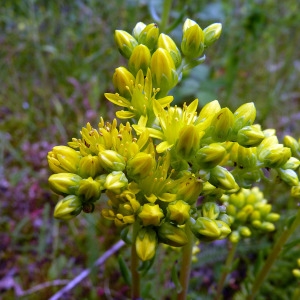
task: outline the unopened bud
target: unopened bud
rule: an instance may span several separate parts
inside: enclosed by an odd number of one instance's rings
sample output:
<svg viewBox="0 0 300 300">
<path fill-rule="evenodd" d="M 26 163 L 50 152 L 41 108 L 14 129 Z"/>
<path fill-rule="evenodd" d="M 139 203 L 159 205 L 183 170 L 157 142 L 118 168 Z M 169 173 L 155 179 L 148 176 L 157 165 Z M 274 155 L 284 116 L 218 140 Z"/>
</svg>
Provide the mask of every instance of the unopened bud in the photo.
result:
<svg viewBox="0 0 300 300">
<path fill-rule="evenodd" d="M 231 242 L 231 243 L 235 244 L 239 242 L 240 240 L 240 235 L 238 231 L 234 231 L 230 234 L 229 239 Z"/>
<path fill-rule="evenodd" d="M 185 230 L 169 223 L 166 222 L 159 226 L 158 232 L 159 242 L 161 242 L 169 245 L 175 247 L 181 247 L 188 243 L 188 238 L 185 232 Z"/>
<path fill-rule="evenodd" d="M 215 168 L 211 169 L 209 182 L 215 186 L 222 189 L 227 190 L 232 190 L 237 189 L 239 188 L 232 174 L 225 168 L 220 166 L 216 166 Z"/>
<path fill-rule="evenodd" d="M 191 229 L 195 236 L 201 240 L 206 240 L 206 238 L 210 239 L 211 240 L 218 239 L 221 234 L 221 230 L 215 220 L 211 220 L 210 218 L 204 217 L 200 217 L 196 220 L 195 224 L 191 224 Z"/>
<path fill-rule="evenodd" d="M 220 111 L 215 114 L 211 122 L 212 132 L 212 137 L 215 141 L 219 141 L 221 142 L 226 141 L 228 137 L 232 130 L 234 119 L 232 112 L 226 107 L 227 108 L 222 108 Z"/>
<path fill-rule="evenodd" d="M 78 170 L 78 174 L 83 178 L 94 177 L 100 174 L 102 170 L 102 169 L 99 158 L 98 156 L 93 156 L 89 154 L 89 155 L 82 157 L 81 161 L 80 162 Z"/>
<path fill-rule="evenodd" d="M 226 151 L 224 147 L 217 143 L 210 143 L 212 144 L 203 147 L 197 151 L 196 158 L 197 162 L 201 168 L 208 169 L 213 168 L 219 164 L 223 159 L 226 153 Z"/>
<path fill-rule="evenodd" d="M 237 134 L 238 131 L 243 127 L 252 125 L 256 117 L 256 110 L 255 106 L 253 102 L 249 102 L 251 103 L 246 103 L 240 106 L 234 113 L 234 117 L 233 134 Z"/>
<path fill-rule="evenodd" d="M 278 221 L 280 219 L 280 215 L 277 213 L 270 213 L 266 216 L 265 220 L 272 223 Z"/>
<path fill-rule="evenodd" d="M 178 80 L 178 75 L 175 68 L 175 65 L 171 56 L 168 51 L 162 48 L 158 48 L 153 54 L 151 60 L 151 68 L 153 83 L 153 88 L 160 88 L 162 94 L 165 94 L 177 84 Z"/>
<path fill-rule="evenodd" d="M 54 217 L 58 219 L 64 220 L 68 220 L 73 218 L 78 215 L 81 211 L 82 210 L 82 206 L 81 202 L 77 196 L 73 195 L 68 195 L 68 196 L 60 200 L 56 205 L 54 211 Z"/>
<path fill-rule="evenodd" d="M 285 147 L 281 144 L 273 144 L 269 146 L 268 145 L 268 144 L 261 145 L 264 141 L 259 145 L 259 146 L 257 150 L 258 152 L 258 157 L 261 162 L 263 162 L 266 167 L 273 168 L 278 168 L 282 166 L 288 161 L 291 156 L 291 152 L 290 148 Z M 269 139 L 273 137 L 269 137 L 264 140 Z"/>
<path fill-rule="evenodd" d="M 109 150 L 105 150 L 100 152 L 99 151 L 99 156 L 100 162 L 102 167 L 108 171 L 122 171 L 125 169 L 126 163 L 124 157 L 116 152 L 117 151 Z"/>
<path fill-rule="evenodd" d="M 113 76 L 113 84 L 115 88 L 116 88 L 120 95 L 126 98 L 128 98 L 131 96 L 130 92 L 130 88 L 132 91 L 132 87 L 135 80 L 135 78 L 132 73 L 128 71 L 125 67 L 117 67 Z"/>
<path fill-rule="evenodd" d="M 119 171 L 113 171 L 112 173 L 108 174 L 105 181 L 104 188 L 113 191 L 118 191 L 128 186 L 128 180 L 123 172 Z"/>
<path fill-rule="evenodd" d="M 174 62 L 176 68 L 178 68 L 180 65 L 182 60 L 180 52 L 172 38 L 165 34 L 161 33 L 159 36 L 158 41 L 158 45 L 157 43 L 158 48 L 162 48 L 168 51 L 170 54 Z"/>
<path fill-rule="evenodd" d="M 206 217 L 213 220 L 217 219 L 220 213 L 220 209 L 219 207 L 216 203 L 212 202 L 207 202 L 202 205 L 201 210 L 203 217 Z"/>
<path fill-rule="evenodd" d="M 82 179 L 80 182 L 78 192 L 79 195 L 84 195 L 85 200 L 96 200 L 100 197 L 101 191 L 101 187 L 100 183 L 92 179 L 92 177 L 87 178 L 89 179 Z"/>
<path fill-rule="evenodd" d="M 190 59 L 197 58 L 203 53 L 204 49 L 204 34 L 202 30 L 198 24 L 193 21 L 189 19 L 187 19 L 184 24 L 183 27 L 183 35 L 181 45 L 181 49 L 183 54 Z"/>
<path fill-rule="evenodd" d="M 146 76 L 148 68 L 150 64 L 151 58 L 151 54 L 149 48 L 142 44 L 140 44 L 134 49 L 128 63 L 128 67 L 134 76 L 136 76 L 136 75 L 140 69 L 143 71 L 144 76 Z"/>
<path fill-rule="evenodd" d="M 222 30 L 222 24 L 220 23 L 215 23 L 210 25 L 203 30 L 204 36 L 204 45 L 207 47 L 211 45 L 217 40 L 218 40 L 221 34 Z"/>
<path fill-rule="evenodd" d="M 277 170 L 280 178 L 289 185 L 292 186 L 298 186 L 299 183 L 299 179 L 297 173 L 293 170 L 289 169 L 285 169 L 279 168 Z"/>
<path fill-rule="evenodd" d="M 70 173 L 60 173 L 56 174 L 52 174 L 49 178 L 48 181 L 51 189 L 55 192 L 61 195 L 70 194 L 76 194 L 79 186 L 79 184 L 82 179 L 79 175 Z"/>
<path fill-rule="evenodd" d="M 183 158 L 188 158 L 195 154 L 196 151 L 198 150 L 201 137 L 204 135 L 204 132 L 199 133 L 198 129 L 193 125 L 185 125 L 181 130 L 179 134 L 179 137 L 175 147 L 177 154 Z"/>
<path fill-rule="evenodd" d="M 219 235 L 218 239 L 223 239 L 227 237 L 231 232 L 231 230 L 228 224 L 224 222 L 221 220 L 215 220 L 215 221 L 219 228 L 221 232 L 220 237 Z"/>
<path fill-rule="evenodd" d="M 299 157 L 299 151 L 300 149 L 299 142 L 294 138 L 291 136 L 288 135 L 284 136 L 283 142 L 284 146 L 285 146 L 291 149 L 293 157 L 294 156 Z"/>
<path fill-rule="evenodd" d="M 81 157 L 80 153 L 71 148 L 67 146 L 56 146 L 48 153 L 47 157 L 49 166 L 51 170 L 55 173 L 63 173 L 67 172 L 72 173 L 76 173 Z"/>
<path fill-rule="evenodd" d="M 257 146 L 264 140 L 265 136 L 263 132 L 256 126 L 254 125 L 249 125 L 251 126 L 246 126 L 239 130 L 237 136 L 237 142 L 241 145 L 246 147 L 253 146 L 251 147 Z"/>
<path fill-rule="evenodd" d="M 181 200 L 177 200 L 177 201 L 170 203 L 167 208 L 167 216 L 172 222 L 176 222 L 178 225 L 182 225 L 183 224 L 189 219 L 190 215 L 190 205 L 185 202 Z"/>
<path fill-rule="evenodd" d="M 124 57 L 128 59 L 131 55 L 133 50 L 138 44 L 138 43 L 134 37 L 127 32 L 122 30 L 116 30 L 114 35 L 115 41 L 120 52 Z"/>
<path fill-rule="evenodd" d="M 138 43 L 143 44 L 148 47 L 150 51 L 153 50 L 156 45 L 159 35 L 159 29 L 156 23 L 151 23 L 144 28 L 139 35 L 138 39 Z"/>
<path fill-rule="evenodd" d="M 146 261 L 151 259 L 154 257 L 157 245 L 157 238 L 156 234 L 154 230 L 149 228 L 143 228 L 141 229 L 140 229 L 136 237 L 135 245 L 137 254 L 139 258 L 143 261 Z"/>
<path fill-rule="evenodd" d="M 142 209 L 138 216 L 142 221 L 143 225 L 146 226 L 150 225 L 159 226 L 160 223 L 162 218 L 164 217 L 163 211 L 161 209 L 158 204 L 147 203 L 142 206 Z"/>
<path fill-rule="evenodd" d="M 195 176 L 191 174 L 190 176 L 186 176 L 184 180 L 179 184 L 178 189 L 176 193 L 177 195 L 177 199 L 181 199 L 182 200 L 189 204 L 194 204 L 197 200 L 202 190 L 203 186 L 203 185 L 200 179 L 196 178 Z"/>
<path fill-rule="evenodd" d="M 243 237 L 247 237 L 251 236 L 251 232 L 249 228 L 245 226 L 241 226 L 239 229 L 240 236 L 241 234 Z"/>
</svg>

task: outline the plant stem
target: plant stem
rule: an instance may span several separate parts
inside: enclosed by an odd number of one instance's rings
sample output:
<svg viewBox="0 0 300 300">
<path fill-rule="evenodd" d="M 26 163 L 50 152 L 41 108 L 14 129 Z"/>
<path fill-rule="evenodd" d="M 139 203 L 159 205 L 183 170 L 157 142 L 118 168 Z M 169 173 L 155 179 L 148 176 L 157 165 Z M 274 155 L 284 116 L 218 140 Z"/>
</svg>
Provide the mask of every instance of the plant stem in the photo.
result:
<svg viewBox="0 0 300 300">
<path fill-rule="evenodd" d="M 161 32 L 165 32 L 168 22 L 170 12 L 171 8 L 172 0 L 164 0 L 162 14 L 161 16 L 160 29 Z"/>
<path fill-rule="evenodd" d="M 231 243 L 230 246 L 226 261 L 219 281 L 217 287 L 217 293 L 215 299 L 216 300 L 217 300 L 221 299 L 222 295 L 222 293 L 225 281 L 227 276 L 231 270 L 232 263 L 233 261 L 237 246 L 237 243 Z"/>
<path fill-rule="evenodd" d="M 187 296 L 188 289 L 190 276 L 191 268 L 191 263 L 192 253 L 194 242 L 193 234 L 192 233 L 188 225 L 186 225 L 186 233 L 188 237 L 188 244 L 183 247 L 182 259 L 181 263 L 180 278 L 180 283 L 182 288 L 181 292 L 177 295 L 177 300 L 185 300 Z"/>
<path fill-rule="evenodd" d="M 135 240 L 139 226 L 136 222 L 134 225 L 133 223 L 133 239 L 131 249 L 131 271 L 132 281 L 131 292 L 132 300 L 136 300 L 139 299 L 140 295 L 140 275 L 138 271 L 139 261 L 139 259 L 137 255 L 135 243 Z"/>
<path fill-rule="evenodd" d="M 299 209 L 291 225 L 287 227 L 285 227 L 281 235 L 275 244 L 265 263 L 263 267 L 260 271 L 258 275 L 257 275 L 253 284 L 252 290 L 250 294 L 248 295 L 247 300 L 253 300 L 256 294 L 259 290 L 261 286 L 268 274 L 274 262 L 279 255 L 284 245 L 288 239 L 300 224 L 300 209 Z"/>
</svg>

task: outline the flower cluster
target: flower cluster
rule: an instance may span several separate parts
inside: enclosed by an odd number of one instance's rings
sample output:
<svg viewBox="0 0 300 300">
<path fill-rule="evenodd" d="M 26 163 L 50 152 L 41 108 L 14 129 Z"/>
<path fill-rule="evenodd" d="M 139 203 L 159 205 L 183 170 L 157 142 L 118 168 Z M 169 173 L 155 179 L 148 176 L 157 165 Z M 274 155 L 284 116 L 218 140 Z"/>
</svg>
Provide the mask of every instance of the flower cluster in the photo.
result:
<svg viewBox="0 0 300 300">
<path fill-rule="evenodd" d="M 261 192 L 258 187 L 254 187 L 251 189 L 242 189 L 237 193 L 222 196 L 221 200 L 226 207 L 226 211 L 231 220 L 231 227 L 232 231 L 229 236 L 230 242 L 237 243 L 241 238 L 250 237 L 253 232 L 269 232 L 275 230 L 274 223 L 280 218 L 279 214 L 272 212 L 272 205 L 268 203 Z"/>
<path fill-rule="evenodd" d="M 167 94 L 180 80 L 182 72 L 203 62 L 205 50 L 219 38 L 221 31 L 221 24 L 213 24 L 202 30 L 196 22 L 188 19 L 184 24 L 180 48 L 169 35 L 159 33 L 158 25 L 138 23 L 131 34 L 122 30 L 115 31 L 115 41 L 120 52 L 128 61 L 128 65 L 117 68 L 113 76 L 113 83 L 118 93 L 105 93 L 106 99 L 124 109 L 116 112 L 116 118 L 130 120 L 125 124 L 118 125 L 116 119 L 106 123 L 101 117 L 97 130 L 88 123 L 81 131 L 81 138 L 72 140 L 67 146 L 56 146 L 48 155 L 49 166 L 54 173 L 48 180 L 53 191 L 63 196 L 55 207 L 54 216 L 67 221 L 82 212 L 91 213 L 94 209 L 94 203 L 105 193 L 107 197 L 106 206 L 100 214 L 122 228 L 132 225 L 132 241 L 135 245 L 138 256 L 145 261 L 154 257 L 158 242 L 178 248 L 187 244 L 191 233 L 201 241 L 211 241 L 224 238 L 231 233 L 231 228 L 243 236 L 251 231 L 245 223 L 249 219 L 255 228 L 270 230 L 275 214 L 270 214 L 270 207 L 255 188 L 249 191 L 241 188 L 248 188 L 264 176 L 263 169 L 274 169 L 282 180 L 292 186 L 299 186 L 298 176 L 295 171 L 300 163 L 294 154 L 293 146 L 280 144 L 274 130 L 263 130 L 255 123 L 256 111 L 253 103 L 246 103 L 232 112 L 228 107 L 222 108 L 217 100 L 208 103 L 198 112 L 198 99 L 181 107 L 171 105 L 173 98 Z M 228 201 L 227 212 L 225 206 L 219 205 L 220 199 Z"/>
</svg>

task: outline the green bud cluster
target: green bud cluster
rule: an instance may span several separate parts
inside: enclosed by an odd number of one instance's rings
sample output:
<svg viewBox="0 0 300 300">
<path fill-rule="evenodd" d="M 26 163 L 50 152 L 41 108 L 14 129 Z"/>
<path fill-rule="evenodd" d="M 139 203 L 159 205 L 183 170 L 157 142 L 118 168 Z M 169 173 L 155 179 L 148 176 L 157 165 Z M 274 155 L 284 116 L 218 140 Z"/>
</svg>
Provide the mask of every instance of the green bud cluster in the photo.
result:
<svg viewBox="0 0 300 300">
<path fill-rule="evenodd" d="M 199 240 L 204 241 L 211 241 L 224 238 L 230 234 L 231 230 L 230 226 L 231 224 L 231 220 L 222 207 L 213 202 L 205 202 L 201 207 L 197 219 L 195 220 L 191 218 L 191 229 L 194 234 Z"/>
<path fill-rule="evenodd" d="M 297 260 L 297 268 L 294 268 L 292 271 L 293 275 L 299 280 L 300 278 L 300 258 L 298 259 Z"/>
<path fill-rule="evenodd" d="M 268 203 L 263 194 L 258 187 L 254 187 L 251 189 L 241 189 L 239 192 L 228 195 L 222 195 L 221 200 L 226 207 L 226 212 L 231 220 L 231 226 L 232 232 L 229 237 L 231 242 L 236 243 L 242 238 L 250 237 L 254 233 L 260 233 L 269 232 L 275 230 L 275 226 L 274 223 L 280 218 L 279 214 L 272 212 L 272 205 Z"/>
<path fill-rule="evenodd" d="M 211 241 L 225 238 L 229 235 L 233 243 L 255 231 L 267 232 L 275 229 L 273 224 L 280 216 L 271 212 L 271 207 L 256 188 L 245 190 L 264 177 L 264 170 L 273 169 L 281 180 L 292 187 L 292 195 L 300 196 L 300 187 L 297 173 L 300 165 L 300 143 L 287 135 L 280 144 L 273 129 L 262 129 L 259 124 L 255 124 L 256 112 L 254 103 L 245 103 L 233 111 L 223 106 L 216 100 L 209 102 L 198 112 L 198 99 L 180 107 L 171 105 L 174 97 L 167 94 L 179 81 L 183 72 L 204 62 L 204 53 L 220 36 L 222 27 L 220 23 L 213 24 L 202 30 L 195 21 L 187 19 L 183 25 L 182 40 L 178 45 L 170 36 L 160 32 L 156 24 L 137 23 L 131 34 L 121 29 L 115 31 L 115 41 L 119 51 L 127 61 L 127 65 L 116 68 L 112 80 L 117 93 L 106 93 L 105 98 L 123 109 L 116 112 L 117 118 L 131 121 L 118 125 L 115 118 L 110 124 L 101 118 L 97 129 L 88 124 L 81 130 L 79 139 L 74 138 L 65 146 L 56 146 L 48 154 L 49 167 L 54 174 L 49 177 L 50 189 L 62 196 L 54 210 L 54 217 L 68 221 L 82 212 L 91 213 L 99 199 L 105 202 L 100 214 L 120 227 L 134 226 L 132 241 L 138 255 L 143 260 L 153 259 L 158 244 L 162 243 L 174 247 L 181 247 L 189 242 L 188 237 L 191 233 L 201 241 Z M 218 205 L 219 198 L 226 204 L 227 211 Z M 200 197 L 203 204 L 197 207 Z"/>
</svg>

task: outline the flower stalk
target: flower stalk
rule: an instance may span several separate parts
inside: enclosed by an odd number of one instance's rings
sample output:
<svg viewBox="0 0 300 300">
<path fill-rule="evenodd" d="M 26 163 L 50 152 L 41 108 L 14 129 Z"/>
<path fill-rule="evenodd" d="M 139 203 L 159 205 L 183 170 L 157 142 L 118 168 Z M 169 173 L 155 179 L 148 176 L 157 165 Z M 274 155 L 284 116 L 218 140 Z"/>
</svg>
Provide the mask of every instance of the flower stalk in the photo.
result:
<svg viewBox="0 0 300 300">
<path fill-rule="evenodd" d="M 283 247 L 289 238 L 295 231 L 300 224 L 300 209 L 298 209 L 298 211 L 291 225 L 284 228 L 284 229 L 277 241 L 273 247 L 272 250 L 269 255 L 262 268 L 256 277 L 251 290 L 248 295 L 246 299 L 249 300 L 253 300 L 258 292 L 261 286 L 265 280 L 275 261 L 278 257 Z"/>
</svg>

